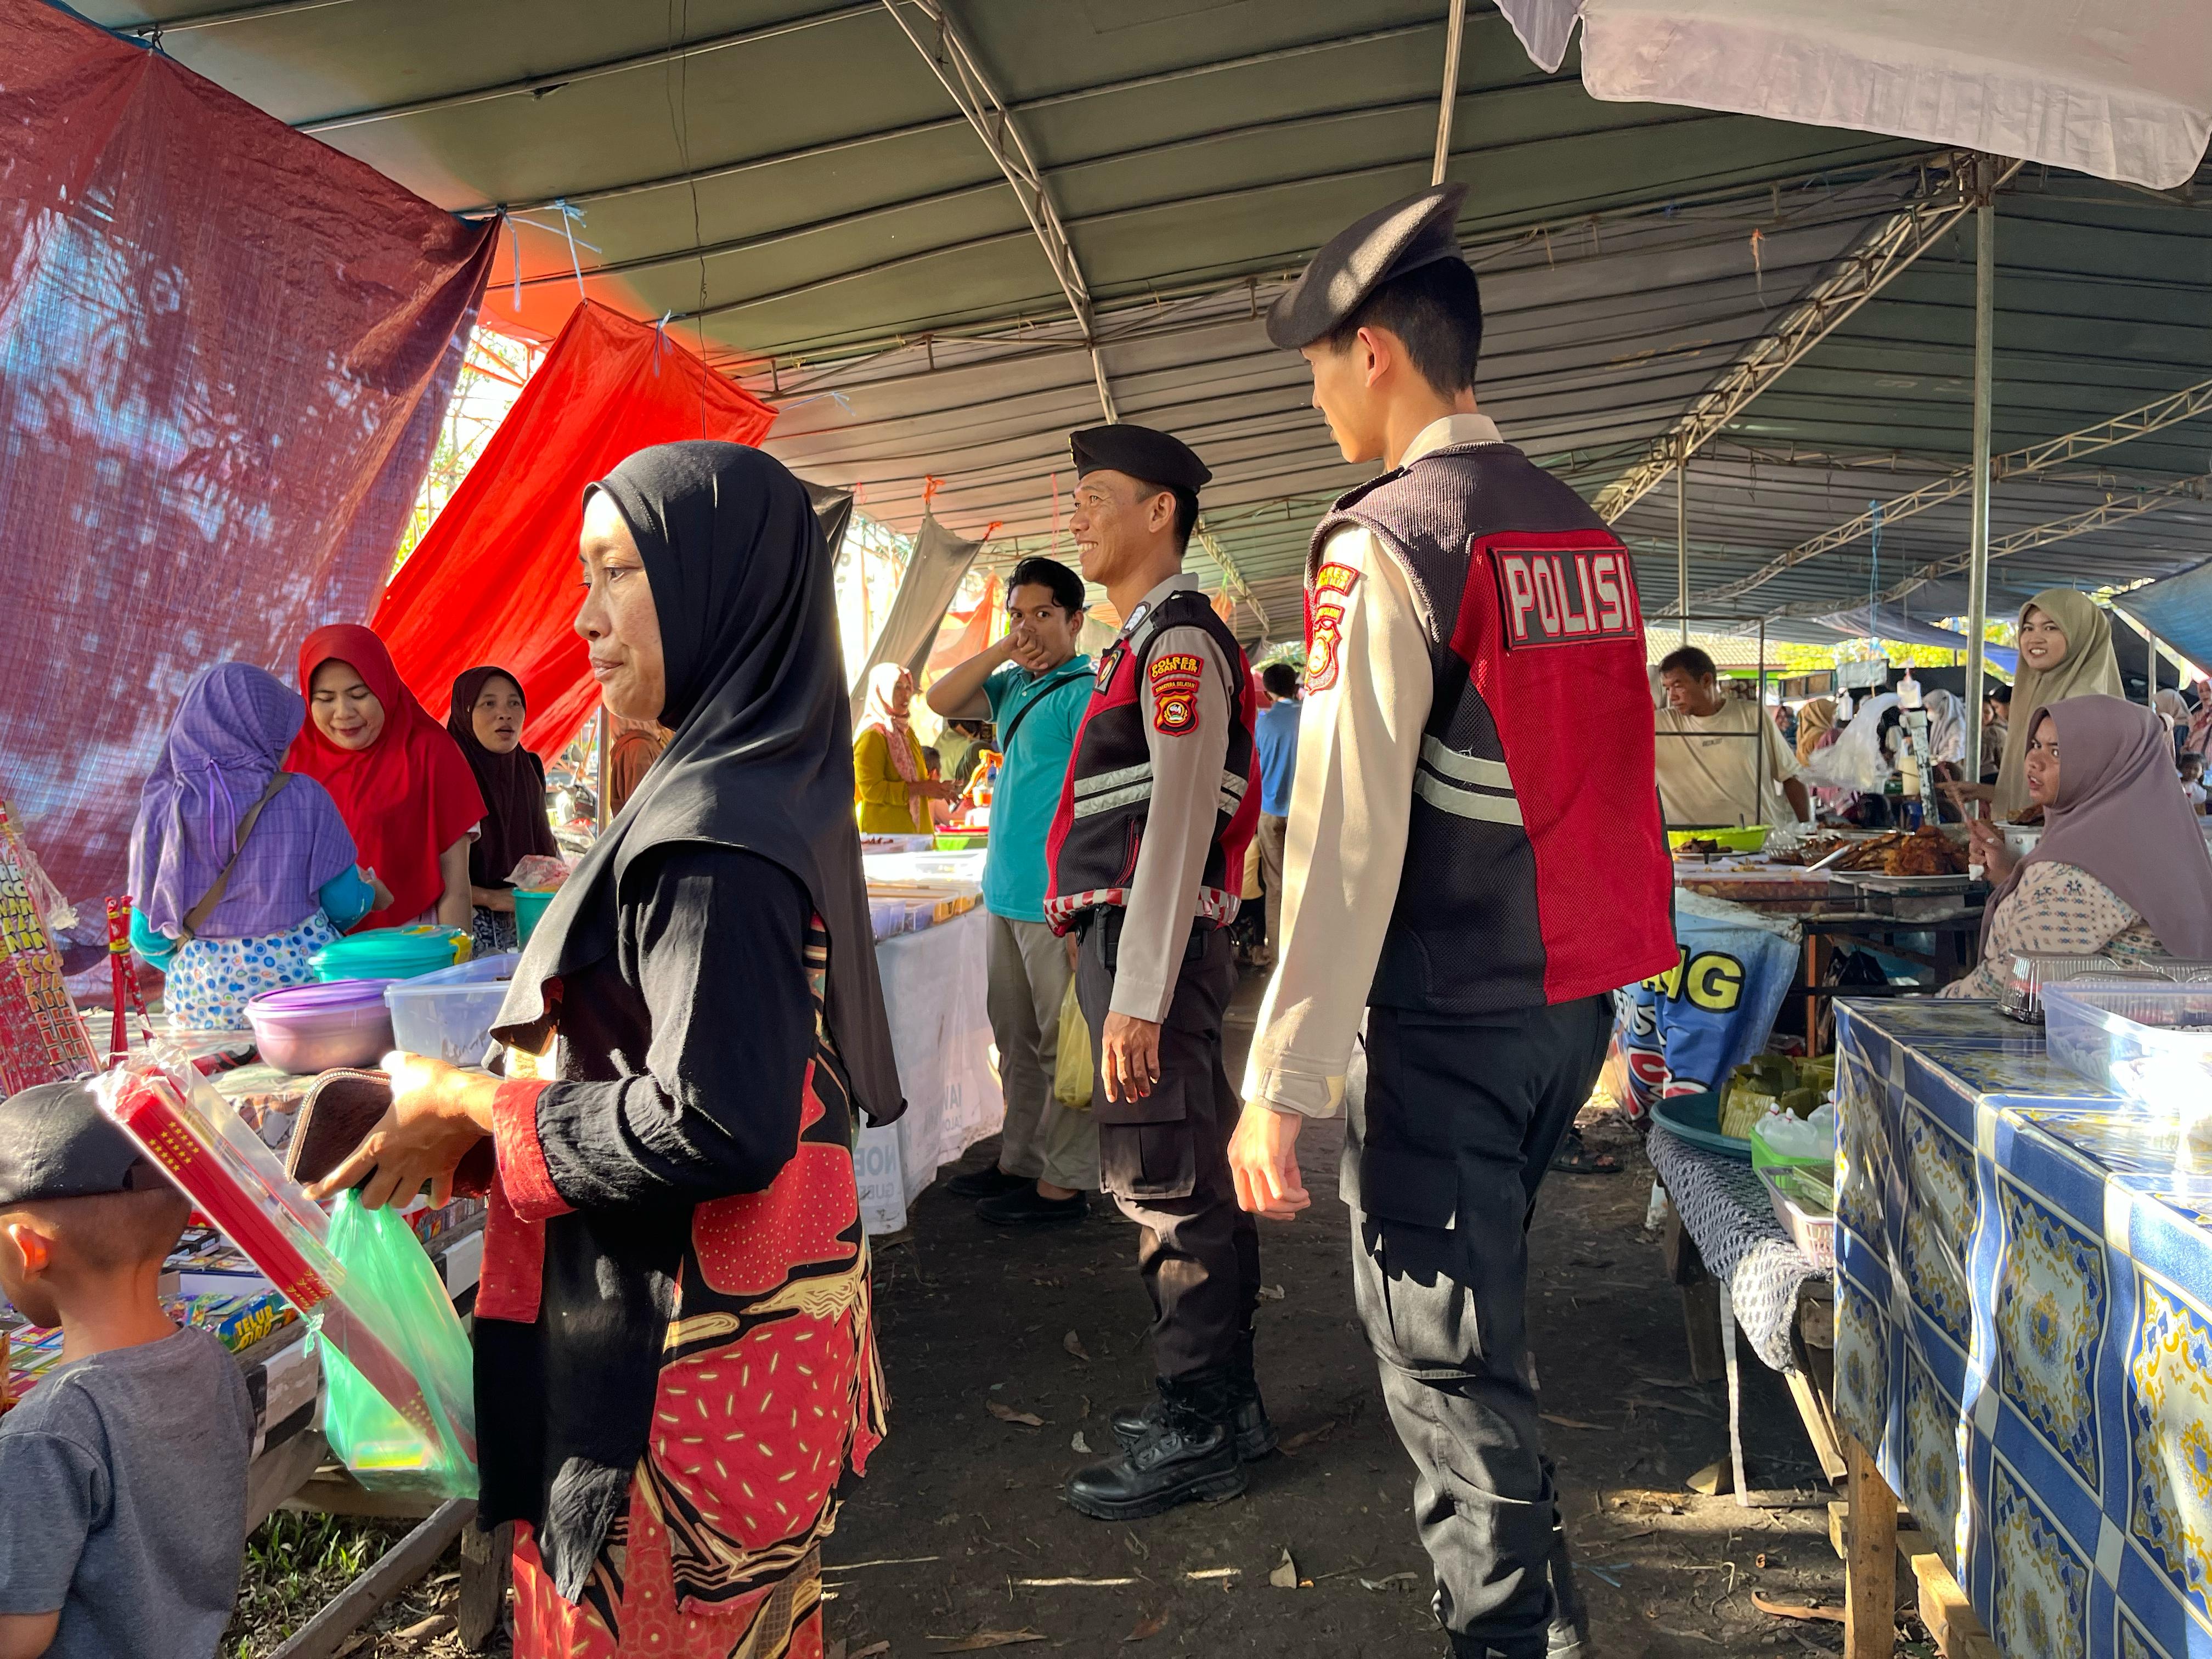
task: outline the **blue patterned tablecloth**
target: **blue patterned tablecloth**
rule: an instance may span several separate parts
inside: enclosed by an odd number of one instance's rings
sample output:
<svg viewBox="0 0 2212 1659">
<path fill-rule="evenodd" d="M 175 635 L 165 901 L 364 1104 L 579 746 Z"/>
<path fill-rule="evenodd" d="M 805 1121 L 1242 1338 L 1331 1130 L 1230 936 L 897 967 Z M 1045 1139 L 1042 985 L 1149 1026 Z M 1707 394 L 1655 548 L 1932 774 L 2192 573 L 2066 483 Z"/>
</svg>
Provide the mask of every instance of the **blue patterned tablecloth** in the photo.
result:
<svg viewBox="0 0 2212 1659">
<path fill-rule="evenodd" d="M 2173 1120 L 2148 1113 L 2049 1060 L 2039 1032 L 2001 1019 L 1987 1004 L 1839 1000 L 1836 1410 L 1842 1423 L 1871 1449 L 2008 1659 L 2173 1659 L 2212 1653 L 2212 1159 L 2192 1156 Z"/>
</svg>

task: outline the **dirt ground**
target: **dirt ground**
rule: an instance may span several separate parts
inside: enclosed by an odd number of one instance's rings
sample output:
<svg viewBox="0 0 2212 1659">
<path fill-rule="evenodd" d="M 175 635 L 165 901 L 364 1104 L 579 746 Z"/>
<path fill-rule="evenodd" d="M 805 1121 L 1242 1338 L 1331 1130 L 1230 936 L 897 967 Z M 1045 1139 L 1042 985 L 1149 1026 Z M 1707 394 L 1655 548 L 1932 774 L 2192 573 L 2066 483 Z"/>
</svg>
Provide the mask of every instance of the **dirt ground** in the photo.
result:
<svg viewBox="0 0 2212 1659">
<path fill-rule="evenodd" d="M 1336 1199 L 1337 1124 L 1306 1133 L 1300 1153 L 1315 1207 L 1297 1224 L 1265 1229 L 1259 1353 L 1262 1383 L 1286 1449 L 1255 1468 L 1245 1497 L 1131 1525 L 1100 1524 L 1062 1503 L 1061 1480 L 1111 1439 L 1109 1414 L 1149 1389 L 1148 1307 L 1133 1270 L 1133 1232 L 1102 1199 L 1081 1228 L 1014 1236 L 986 1226 L 937 1188 L 918 1200 L 908 1234 L 878 1247 L 876 1307 L 893 1402 L 892 1429 L 825 1551 L 830 1654 L 855 1659 L 918 1659 L 989 1633 L 1034 1632 L 1023 1650 L 1078 1655 L 1265 1652 L 1279 1659 L 1402 1659 L 1445 1654 L 1410 1515 L 1411 1468 L 1394 1438 L 1350 1300 L 1347 1217 Z M 1540 1200 L 1532 1249 L 1532 1334 L 1571 1534 L 1604 1659 L 1701 1659 L 1701 1656 L 1841 1651 L 1840 1626 L 1781 1620 L 1755 1609 L 1751 1595 L 1839 1607 L 1843 1571 L 1826 1539 L 1826 1490 L 1782 1381 L 1744 1352 L 1742 1426 L 1752 1489 L 1764 1498 L 1796 1493 L 1798 1507 L 1754 1509 L 1687 1492 L 1686 1477 L 1728 1453 L 1723 1389 L 1691 1385 L 1680 1302 L 1644 1222 L 1651 1179 L 1632 1131 L 1594 1111 L 1585 1132 L 1625 1165 L 1621 1175 L 1550 1177 Z M 451 1600 L 451 1582 L 424 1588 L 377 1622 L 404 1630 Z M 380 1632 L 356 1650 L 359 1659 L 459 1651 L 451 1639 L 410 1643 Z M 1232 1012 L 1231 1075 L 1238 1073 L 1261 986 L 1248 978 Z M 1040 1427 L 994 1415 L 992 1406 L 1042 1419 Z M 963 1169 L 995 1155 L 994 1140 L 975 1149 Z M 1287 1552 L 1297 1586 L 1274 1585 Z"/>
</svg>

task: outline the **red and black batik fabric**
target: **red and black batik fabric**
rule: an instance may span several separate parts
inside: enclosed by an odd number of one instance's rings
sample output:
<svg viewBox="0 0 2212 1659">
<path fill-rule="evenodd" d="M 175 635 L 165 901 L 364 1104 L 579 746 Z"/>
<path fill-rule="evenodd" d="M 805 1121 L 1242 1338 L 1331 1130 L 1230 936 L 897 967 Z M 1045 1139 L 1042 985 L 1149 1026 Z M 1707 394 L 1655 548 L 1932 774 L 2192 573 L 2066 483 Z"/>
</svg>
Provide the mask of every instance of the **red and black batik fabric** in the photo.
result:
<svg viewBox="0 0 2212 1659">
<path fill-rule="evenodd" d="M 517 1659 L 614 1659 L 647 1655 L 685 1659 L 821 1659 L 820 1544 L 833 1530 L 844 1482 L 860 1474 L 884 1432 L 884 1394 L 872 1332 L 869 1266 L 850 1146 L 852 1114 L 841 1068 L 820 1013 L 829 945 L 817 920 L 806 945 L 817 1009 L 816 1054 L 807 1071 L 798 1152 L 766 1190 L 703 1202 L 693 1210 L 661 1355 L 648 1446 L 629 1483 L 627 1506 L 609 1528 L 575 1602 L 558 1593 L 527 1524 L 518 1525 L 514 1558 Z"/>
</svg>

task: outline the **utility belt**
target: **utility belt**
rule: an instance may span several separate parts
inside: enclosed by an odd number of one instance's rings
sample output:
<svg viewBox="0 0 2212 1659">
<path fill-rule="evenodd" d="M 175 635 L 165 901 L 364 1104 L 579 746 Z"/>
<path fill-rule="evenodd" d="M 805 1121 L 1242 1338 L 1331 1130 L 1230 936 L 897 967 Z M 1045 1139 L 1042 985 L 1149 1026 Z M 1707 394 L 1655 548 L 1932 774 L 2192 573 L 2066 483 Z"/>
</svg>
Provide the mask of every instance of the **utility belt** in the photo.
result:
<svg viewBox="0 0 2212 1659">
<path fill-rule="evenodd" d="M 1127 912 L 1120 905 L 1100 905 L 1079 912 L 1071 925 L 1080 945 L 1087 945 L 1093 930 L 1100 932 L 1103 963 L 1110 975 L 1118 968 L 1118 949 Z M 1193 919 L 1182 957 L 1186 965 L 1202 961 L 1208 936 L 1217 930 L 1210 922 L 1201 926 L 1201 919 Z"/>
</svg>

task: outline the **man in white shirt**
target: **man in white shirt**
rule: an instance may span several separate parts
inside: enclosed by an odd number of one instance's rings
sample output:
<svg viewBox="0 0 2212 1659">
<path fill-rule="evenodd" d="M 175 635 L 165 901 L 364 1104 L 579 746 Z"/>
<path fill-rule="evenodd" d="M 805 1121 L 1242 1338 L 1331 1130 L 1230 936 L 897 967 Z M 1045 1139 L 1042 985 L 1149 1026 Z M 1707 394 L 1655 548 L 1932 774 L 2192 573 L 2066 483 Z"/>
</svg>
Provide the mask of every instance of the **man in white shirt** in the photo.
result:
<svg viewBox="0 0 2212 1659">
<path fill-rule="evenodd" d="M 1784 798 L 1796 822 L 1810 822 L 1814 814 L 1796 757 L 1774 722 L 1753 702 L 1728 696 L 1718 689 L 1717 667 L 1710 655 L 1695 646 L 1684 646 L 1662 659 L 1659 678 L 1668 703 L 1656 716 L 1657 780 L 1666 822 L 1670 829 L 1777 823 Z"/>
</svg>

